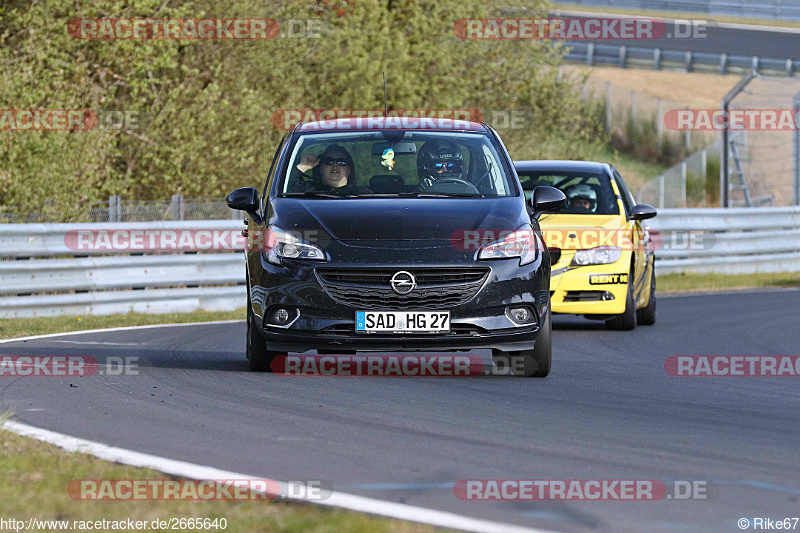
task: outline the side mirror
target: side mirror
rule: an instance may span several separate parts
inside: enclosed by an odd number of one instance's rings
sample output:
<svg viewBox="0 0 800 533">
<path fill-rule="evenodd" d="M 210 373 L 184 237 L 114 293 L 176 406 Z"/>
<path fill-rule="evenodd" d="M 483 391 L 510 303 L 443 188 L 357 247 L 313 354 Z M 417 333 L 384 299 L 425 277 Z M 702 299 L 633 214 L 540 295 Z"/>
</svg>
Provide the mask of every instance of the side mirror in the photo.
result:
<svg viewBox="0 0 800 533">
<path fill-rule="evenodd" d="M 562 191 L 556 188 L 548 186 L 538 186 L 533 189 L 530 203 L 534 214 L 534 219 L 538 220 L 541 215 L 545 212 L 550 212 L 557 211 L 563 208 L 566 201 L 566 197 Z"/>
<path fill-rule="evenodd" d="M 244 211 L 248 213 L 256 213 L 259 208 L 259 196 L 257 190 L 251 187 L 243 187 L 235 190 L 228 195 L 226 199 L 226 202 L 229 208 Z"/>
<path fill-rule="evenodd" d="M 629 218 L 633 220 L 642 220 L 649 219 L 655 217 L 657 213 L 656 209 L 652 206 L 648 204 L 636 204 L 632 209 Z"/>
</svg>

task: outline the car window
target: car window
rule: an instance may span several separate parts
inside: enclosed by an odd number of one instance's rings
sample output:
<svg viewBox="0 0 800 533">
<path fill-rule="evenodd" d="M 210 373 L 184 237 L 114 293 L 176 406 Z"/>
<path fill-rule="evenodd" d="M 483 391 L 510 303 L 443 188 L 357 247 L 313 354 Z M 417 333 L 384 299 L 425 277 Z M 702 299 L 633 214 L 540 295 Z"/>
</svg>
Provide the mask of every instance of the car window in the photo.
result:
<svg viewBox="0 0 800 533">
<path fill-rule="evenodd" d="M 558 213 L 573 214 L 600 214 L 604 215 L 619 214 L 619 210 L 615 195 L 608 177 L 605 173 L 545 170 L 523 171 L 518 170 L 519 179 L 528 199 L 529 199 L 535 186 L 552 186 L 561 190 L 567 197 L 565 208 Z"/>
<path fill-rule="evenodd" d="M 627 215 L 630 215 L 635 204 L 633 197 L 624 181 L 618 171 L 614 170 L 613 172 L 619 191 L 620 189 L 621 196 L 625 210 Z"/>
<path fill-rule="evenodd" d="M 274 171 L 285 140 L 285 135 L 279 143 L 270 166 L 267 176 L 267 178 L 264 189 L 262 194 L 262 198 L 266 198 L 268 189 L 273 178 Z"/>
<path fill-rule="evenodd" d="M 311 192 L 338 193 L 343 190 L 347 196 L 404 195 L 421 192 L 440 193 L 444 195 L 485 197 L 516 196 L 518 191 L 504 154 L 492 138 L 484 133 L 397 131 L 310 133 L 300 135 L 291 149 L 291 156 L 279 190 L 280 195 L 289 195 Z"/>
</svg>

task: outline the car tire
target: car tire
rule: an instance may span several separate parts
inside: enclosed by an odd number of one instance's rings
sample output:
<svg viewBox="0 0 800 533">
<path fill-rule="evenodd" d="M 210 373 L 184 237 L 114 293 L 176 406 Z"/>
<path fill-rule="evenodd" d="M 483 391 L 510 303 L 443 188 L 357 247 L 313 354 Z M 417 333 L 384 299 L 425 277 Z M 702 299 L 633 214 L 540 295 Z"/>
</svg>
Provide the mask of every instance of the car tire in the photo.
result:
<svg viewBox="0 0 800 533">
<path fill-rule="evenodd" d="M 509 352 L 495 351 L 493 356 L 498 368 L 504 368 L 509 365 L 513 374 L 518 376 L 543 378 L 550 374 L 552 357 L 552 329 L 551 314 L 549 309 L 542 330 L 536 339 L 533 350 L 513 351 Z"/>
<path fill-rule="evenodd" d="M 647 306 L 641 309 L 637 310 L 637 323 L 641 325 L 654 325 L 656 322 L 656 289 L 655 268 L 654 263 L 651 270 L 650 294 Z"/>
<path fill-rule="evenodd" d="M 258 331 L 253 311 L 248 298 L 248 303 L 247 312 L 248 316 L 247 321 L 247 334 L 246 355 L 248 362 L 249 370 L 259 372 L 272 372 L 271 365 L 273 359 L 280 354 L 276 352 L 268 351 L 264 340 Z"/>
<path fill-rule="evenodd" d="M 636 326 L 637 315 L 635 298 L 633 292 L 634 274 L 632 270 L 627 285 L 626 304 L 625 311 L 606 322 L 606 328 L 610 330 L 633 330 Z"/>
</svg>

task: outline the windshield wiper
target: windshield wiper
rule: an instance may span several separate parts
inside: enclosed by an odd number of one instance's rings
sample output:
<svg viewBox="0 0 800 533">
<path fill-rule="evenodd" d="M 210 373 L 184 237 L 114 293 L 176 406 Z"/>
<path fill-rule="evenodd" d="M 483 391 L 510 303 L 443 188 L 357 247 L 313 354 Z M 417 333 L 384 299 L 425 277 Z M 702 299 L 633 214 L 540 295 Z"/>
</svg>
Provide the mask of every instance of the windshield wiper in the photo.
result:
<svg viewBox="0 0 800 533">
<path fill-rule="evenodd" d="M 454 193 L 432 192 L 414 192 L 410 194 L 414 197 L 419 197 L 442 198 L 454 197 L 471 198 L 481 198 L 484 196 L 479 193 Z"/>
<path fill-rule="evenodd" d="M 307 191 L 305 192 L 290 192 L 284 193 L 283 197 L 303 197 L 326 198 L 332 198 L 336 199 L 347 198 L 355 197 L 356 195 L 349 194 L 347 195 L 329 193 L 318 191 Z"/>
</svg>

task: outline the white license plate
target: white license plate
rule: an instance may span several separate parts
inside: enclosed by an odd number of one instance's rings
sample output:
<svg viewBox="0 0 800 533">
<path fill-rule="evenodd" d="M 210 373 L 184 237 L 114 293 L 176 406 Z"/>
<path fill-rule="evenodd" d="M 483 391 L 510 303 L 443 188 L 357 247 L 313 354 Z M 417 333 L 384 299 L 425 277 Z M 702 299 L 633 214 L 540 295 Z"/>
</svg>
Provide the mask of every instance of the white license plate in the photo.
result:
<svg viewBox="0 0 800 533">
<path fill-rule="evenodd" d="M 359 311 L 356 314 L 356 332 L 383 332 L 402 333 L 411 332 L 418 333 L 423 332 L 427 333 L 450 332 L 450 312 L 441 311 Z"/>
</svg>

